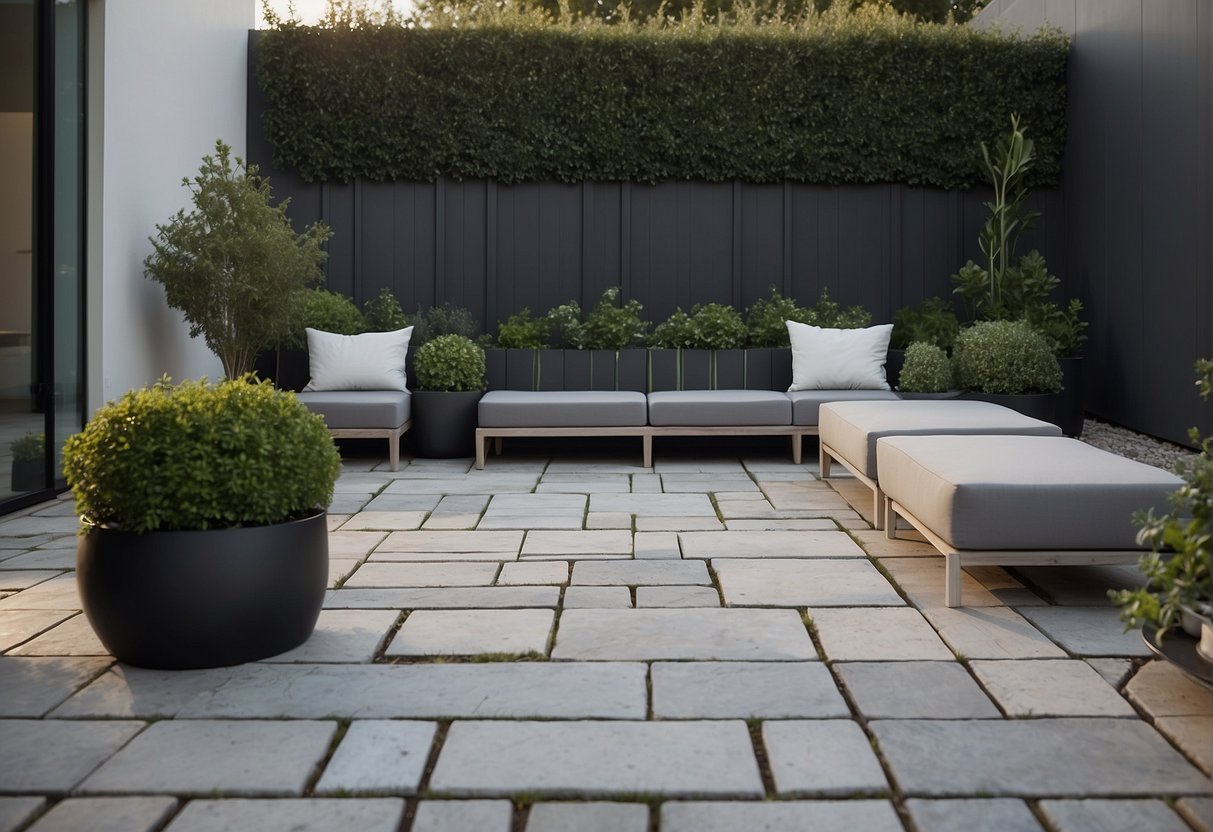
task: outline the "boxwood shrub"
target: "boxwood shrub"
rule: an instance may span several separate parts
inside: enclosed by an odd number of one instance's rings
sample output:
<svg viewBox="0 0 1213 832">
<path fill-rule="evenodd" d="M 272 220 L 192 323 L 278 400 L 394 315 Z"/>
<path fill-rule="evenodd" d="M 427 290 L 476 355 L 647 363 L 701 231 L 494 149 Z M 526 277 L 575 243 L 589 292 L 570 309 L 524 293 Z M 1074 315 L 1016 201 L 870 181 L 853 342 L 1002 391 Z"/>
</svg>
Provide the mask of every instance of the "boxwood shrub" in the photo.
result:
<svg viewBox="0 0 1213 832">
<path fill-rule="evenodd" d="M 983 179 L 979 147 L 1003 133 L 1009 113 L 1018 113 L 1033 132 L 1038 154 L 1030 185 L 1056 184 L 1065 137 L 1067 39 L 1055 30 L 1022 37 L 960 26 L 925 25 L 891 15 L 809 15 L 793 22 L 606 24 L 590 20 L 548 23 L 502 15 L 441 27 L 309 27 L 290 24 L 265 32 L 257 42 L 256 75 L 267 99 L 262 122 L 279 166 L 297 170 L 307 181 L 352 179 L 430 181 L 440 175 L 510 182 L 656 181 L 679 180 L 836 183 L 896 182 L 961 188 Z"/>
</svg>

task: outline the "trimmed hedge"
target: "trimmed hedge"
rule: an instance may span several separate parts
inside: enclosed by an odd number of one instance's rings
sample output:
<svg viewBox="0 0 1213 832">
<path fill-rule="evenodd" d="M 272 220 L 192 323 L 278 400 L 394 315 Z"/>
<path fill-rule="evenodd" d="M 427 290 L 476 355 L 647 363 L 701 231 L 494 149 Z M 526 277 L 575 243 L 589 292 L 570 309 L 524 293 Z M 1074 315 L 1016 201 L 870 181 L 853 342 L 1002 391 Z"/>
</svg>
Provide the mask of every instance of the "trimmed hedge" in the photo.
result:
<svg viewBox="0 0 1213 832">
<path fill-rule="evenodd" d="M 795 25 L 761 24 L 642 26 L 504 24 L 454 28 L 321 28 L 290 25 L 263 33 L 258 43 L 257 76 L 268 100 L 262 121 L 279 166 L 296 169 L 306 180 L 431 180 L 440 175 L 513 183 L 527 181 L 716 181 L 844 183 L 895 182 L 959 188 L 983 180 L 979 143 L 996 141 L 1012 112 L 1019 113 L 1037 143 L 1032 185 L 1056 184 L 1065 137 L 1067 39 L 1058 32 L 1012 37 L 958 26 L 922 25 L 899 19 L 859 17 L 849 19 L 810 18 Z"/>
</svg>

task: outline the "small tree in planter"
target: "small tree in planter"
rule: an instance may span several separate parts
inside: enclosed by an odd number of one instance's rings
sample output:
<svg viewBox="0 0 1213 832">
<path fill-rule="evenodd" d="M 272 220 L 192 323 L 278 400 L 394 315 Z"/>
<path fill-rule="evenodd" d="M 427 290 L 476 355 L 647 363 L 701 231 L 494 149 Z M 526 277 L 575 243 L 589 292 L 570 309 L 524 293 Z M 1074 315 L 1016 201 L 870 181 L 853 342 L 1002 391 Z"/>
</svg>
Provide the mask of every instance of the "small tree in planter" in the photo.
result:
<svg viewBox="0 0 1213 832">
<path fill-rule="evenodd" d="M 31 491 L 46 487 L 44 470 L 46 449 L 45 434 L 30 432 L 12 442 L 10 448 L 13 456 L 11 476 L 11 491 L 16 492 Z"/>
<path fill-rule="evenodd" d="M 431 458 L 453 458 L 473 455 L 475 431 L 478 424 L 477 407 L 484 390 L 486 369 L 484 350 L 469 338 L 457 335 L 443 335 L 427 342 L 417 350 L 414 372 L 418 389 L 412 395 L 414 425 L 412 431 L 417 456 Z"/>
<path fill-rule="evenodd" d="M 332 234 L 324 223 L 313 223 L 302 235 L 296 235 L 285 212 L 287 202 L 271 205 L 270 184 L 238 157 L 233 166 L 230 147 L 218 140 L 214 156 L 205 156 L 197 177 L 183 180 L 195 207 L 188 214 L 182 209 L 165 225 L 157 225 L 157 236 L 151 239 L 153 250 L 144 263 L 147 276 L 164 286 L 169 307 L 180 310 L 189 324 L 191 337 L 203 336 L 209 348 L 218 356 L 228 379 L 237 378 L 252 370 L 255 355 L 288 339 L 301 311 L 302 290 L 322 280 L 323 244 Z"/>
<path fill-rule="evenodd" d="M 933 344 L 922 342 L 914 342 L 907 349 L 900 377 L 900 391 L 905 398 L 922 397 L 937 397 L 947 394 L 952 388 L 953 373 L 952 364 L 945 352 Z"/>
<path fill-rule="evenodd" d="M 205 380 L 174 385 L 166 378 L 153 387 L 131 392 L 100 409 L 82 432 L 68 438 L 63 451 L 63 469 L 85 523 L 79 548 L 77 578 L 84 609 L 104 645 L 119 659 L 141 666 L 175 668 L 220 666 L 263 658 L 293 648 L 308 638 L 319 614 L 327 581 L 328 558 L 326 514 L 341 461 L 321 417 L 310 413 L 293 395 L 247 377 L 209 386 Z"/>
</svg>

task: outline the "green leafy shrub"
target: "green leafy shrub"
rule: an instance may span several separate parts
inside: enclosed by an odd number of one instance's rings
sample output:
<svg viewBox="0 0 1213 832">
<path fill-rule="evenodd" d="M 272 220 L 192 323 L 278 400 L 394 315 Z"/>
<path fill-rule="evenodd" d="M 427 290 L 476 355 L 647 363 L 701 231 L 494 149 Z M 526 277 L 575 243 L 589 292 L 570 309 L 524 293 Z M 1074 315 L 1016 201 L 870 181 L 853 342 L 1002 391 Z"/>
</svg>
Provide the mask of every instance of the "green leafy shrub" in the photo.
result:
<svg viewBox="0 0 1213 832">
<path fill-rule="evenodd" d="M 410 346 L 418 347 L 432 340 L 445 335 L 457 335 L 471 340 L 477 333 L 477 322 L 472 316 L 469 310 L 450 301 L 442 304 L 418 311 L 413 318 L 414 331 L 410 339 Z"/>
<path fill-rule="evenodd" d="M 1145 587 L 1132 590 L 1110 591 L 1109 596 L 1121 607 L 1121 617 L 1127 628 L 1149 624 L 1157 628 L 1156 640 L 1160 643 L 1165 633 L 1179 623 L 1182 607 L 1189 607 L 1213 615 L 1213 556 L 1210 551 L 1213 526 L 1213 438 L 1201 436 L 1194 427 L 1190 432 L 1190 439 L 1201 451 L 1191 463 L 1181 462 L 1175 467 L 1185 483 L 1170 497 L 1175 511 L 1157 518 L 1152 511 L 1135 517 L 1141 528 L 1138 534 L 1138 543 L 1151 545 L 1153 551 L 1141 558 L 1139 568 L 1148 579 Z M 1202 360 L 1196 363 L 1200 396 L 1208 400 L 1213 384 L 1213 362 Z"/>
<path fill-rule="evenodd" d="M 798 311 L 797 321 L 824 328 L 847 329 L 845 328 L 864 328 L 871 324 L 872 317 L 869 311 L 858 305 L 844 308 L 829 297 L 828 287 L 823 287 L 819 299 L 813 306 Z"/>
<path fill-rule="evenodd" d="M 896 349 L 906 349 L 913 343 L 921 342 L 935 345 L 945 351 L 950 350 L 960 329 L 959 321 L 949 301 L 936 297 L 925 300 L 915 307 L 903 307 L 895 312 L 893 318 L 894 326 L 891 337 L 890 346 Z"/>
<path fill-rule="evenodd" d="M 532 317 L 529 307 L 524 307 L 498 326 L 497 346 L 509 349 L 536 349 L 545 347 L 552 323 L 547 317 L 539 318 Z"/>
<path fill-rule="evenodd" d="M 63 451 L 63 469 L 85 522 L 140 533 L 156 530 L 184 530 L 272 524 L 293 519 L 329 504 L 342 462 L 321 416 L 312 414 L 291 394 L 248 376 L 211 385 L 205 379 L 174 384 L 166 377 L 152 387 L 132 391 L 98 410 L 83 431 L 68 438 Z"/>
<path fill-rule="evenodd" d="M 983 321 L 961 331 L 954 344 L 953 365 L 957 382 L 961 388 L 992 394 L 1053 393 L 1062 390 L 1062 376 L 1057 360 L 1044 336 L 1023 321 Z"/>
<path fill-rule="evenodd" d="M 9 445 L 15 461 L 35 461 L 45 458 L 45 434 L 28 432 Z"/>
<path fill-rule="evenodd" d="M 680 308 L 676 308 L 669 318 L 655 328 L 650 338 L 649 345 L 655 348 L 674 349 L 693 348 L 698 339 L 692 319 Z"/>
<path fill-rule="evenodd" d="M 808 15 L 792 20 L 735 19 L 716 26 L 695 15 L 650 26 L 563 19 L 545 24 L 534 15 L 509 16 L 513 4 L 489 4 L 482 19 L 462 5 L 449 19 L 424 26 L 340 28 L 289 26 L 265 32 L 256 42 L 256 77 L 267 98 L 262 122 L 277 164 L 299 171 L 305 180 L 431 181 L 438 175 L 503 182 L 666 181 L 670 180 L 842 183 L 900 182 L 949 188 L 970 186 L 983 174 L 978 144 L 1001 127 L 1009 110 L 1020 113 L 1036 130 L 1037 161 L 1030 175 L 1041 185 L 1058 181 L 1065 138 L 1067 40 L 1058 30 L 1023 36 L 960 26 L 923 26 L 894 15 Z"/>
<path fill-rule="evenodd" d="M 360 333 L 367 330 L 366 320 L 351 299 L 344 295 L 324 289 L 311 289 L 303 292 L 301 297 L 300 314 L 293 332 L 283 345 L 300 349 L 307 349 L 306 328 L 347 335 Z"/>
<path fill-rule="evenodd" d="M 194 207 L 188 214 L 180 209 L 166 225 L 156 225 L 157 236 L 151 239 L 153 251 L 144 262 L 146 276 L 163 285 L 169 307 L 180 310 L 189 324 L 190 337 L 203 336 L 208 348 L 219 357 L 227 378 L 237 378 L 251 370 L 257 354 L 293 337 L 305 290 L 322 279 L 321 266 L 327 256 L 321 246 L 332 234 L 323 222 L 312 223 L 302 235 L 296 235 L 286 214 L 287 200 L 273 207 L 269 181 L 260 177 L 256 166 L 246 166 L 238 156 L 233 165 L 229 146 L 218 140 L 214 156 L 205 155 L 198 176 L 182 181 L 189 190 Z"/>
<path fill-rule="evenodd" d="M 639 318 L 644 306 L 634 298 L 624 303 L 620 302 L 620 287 L 612 286 L 605 290 L 595 307 L 586 316 L 581 332 L 583 347 L 588 349 L 617 350 L 642 344 L 645 339 L 650 323 Z"/>
<path fill-rule="evenodd" d="M 584 324 L 581 318 L 581 306 L 575 301 L 571 300 L 549 310 L 546 316 L 552 345 L 556 347 L 575 349 L 585 348 L 585 339 Z"/>
<path fill-rule="evenodd" d="M 802 313 L 793 299 L 783 297 L 773 285 L 769 288 L 771 293 L 770 298 L 760 298 L 749 307 L 746 314 L 746 323 L 748 330 L 748 345 L 757 348 L 769 348 L 790 347 L 790 342 L 786 324 L 788 320 L 799 320 Z"/>
<path fill-rule="evenodd" d="M 906 349 L 905 361 L 900 374 L 900 389 L 907 392 L 926 393 L 934 393 L 945 392 L 951 388 L 953 375 L 951 362 L 945 352 L 936 345 L 924 342 L 915 342 Z"/>
<path fill-rule="evenodd" d="M 484 350 L 469 338 L 454 334 L 439 336 L 427 342 L 417 350 L 415 361 L 415 375 L 419 389 L 433 391 L 468 391 L 484 389 L 486 369 Z"/>
<path fill-rule="evenodd" d="M 730 305 L 718 303 L 709 303 L 695 306 L 692 310 L 691 323 L 694 341 L 691 347 L 701 349 L 733 349 L 745 346 L 749 333 L 745 323 L 737 310 Z"/>
<path fill-rule="evenodd" d="M 410 326 L 410 320 L 403 310 L 397 298 L 388 288 L 382 287 L 378 296 L 364 302 L 362 311 L 367 331 L 388 332 L 399 330 Z"/>
</svg>

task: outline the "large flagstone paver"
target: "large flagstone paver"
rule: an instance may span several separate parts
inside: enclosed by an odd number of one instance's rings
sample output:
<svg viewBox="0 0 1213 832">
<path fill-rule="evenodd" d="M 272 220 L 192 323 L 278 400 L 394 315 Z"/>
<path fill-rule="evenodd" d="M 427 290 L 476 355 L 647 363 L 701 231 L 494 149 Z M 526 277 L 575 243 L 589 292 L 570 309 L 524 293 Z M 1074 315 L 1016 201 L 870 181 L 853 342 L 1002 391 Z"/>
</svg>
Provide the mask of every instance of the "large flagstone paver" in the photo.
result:
<svg viewBox="0 0 1213 832">
<path fill-rule="evenodd" d="M 1195 762 L 1198 767 L 1207 774 L 1213 775 L 1213 714 L 1202 716 L 1184 716 L 1159 718 L 1155 722 L 1156 729 L 1169 739 Z M 1213 815 L 1209 820 L 1213 824 Z"/>
<path fill-rule="evenodd" d="M 378 531 L 411 530 L 419 529 L 429 513 L 425 511 L 393 511 L 369 510 L 365 509 L 351 516 L 340 528 L 344 531 Z"/>
<path fill-rule="evenodd" d="M 720 598 L 716 588 L 709 586 L 694 586 L 661 585 L 657 586 L 640 586 L 636 588 L 636 608 L 677 608 L 700 607 L 721 607 Z"/>
<path fill-rule="evenodd" d="M 677 534 L 671 531 L 639 531 L 633 537 L 633 557 L 639 560 L 677 560 L 681 558 L 681 552 Z"/>
<path fill-rule="evenodd" d="M 1091 667 L 1081 660 L 1046 659 L 1042 660 L 973 661 L 970 666 L 984 687 L 1009 716 L 1084 716 L 1135 717 L 1137 712 Z"/>
<path fill-rule="evenodd" d="M 510 562 L 503 565 L 497 580 L 497 585 L 562 585 L 569 582 L 569 564 L 565 561 L 538 561 L 536 562 Z"/>
<path fill-rule="evenodd" d="M 263 660 L 269 662 L 323 663 L 363 663 L 370 662 L 389 631 L 395 624 L 398 614 L 393 610 L 321 610 L 315 629 L 309 639 L 297 648 Z"/>
<path fill-rule="evenodd" d="M 0 755 L 0 793 L 33 795 L 45 793 L 63 793 L 72 789 L 99 765 L 116 752 L 146 726 L 144 722 L 111 720 L 82 722 L 51 720 L 29 720 L 13 719 L 0 722 L 0 738 L 3 751 Z"/>
<path fill-rule="evenodd" d="M 1019 612 L 1072 654 L 1083 656 L 1149 656 L 1150 652 L 1135 629 L 1126 633 L 1116 607 L 1071 607 L 1052 606 L 1025 608 Z"/>
<path fill-rule="evenodd" d="M 320 795 L 345 794 L 373 794 L 415 795 L 423 774 L 437 727 L 436 723 L 393 720 L 357 720 L 352 723 L 326 767 L 314 793 Z"/>
<path fill-rule="evenodd" d="M 435 510 L 443 498 L 437 493 L 425 494 L 411 493 L 407 494 L 389 493 L 374 497 L 366 506 L 364 512 L 420 512 L 427 513 Z M 487 496 L 483 499 L 487 502 Z"/>
<path fill-rule="evenodd" d="M 573 567 L 572 584 L 605 586 L 612 585 L 711 585 L 711 579 L 704 561 L 663 560 L 643 561 L 630 560 L 610 562 L 579 562 Z"/>
<path fill-rule="evenodd" d="M 550 478 L 546 476 L 542 479 L 536 489 L 536 493 L 544 494 L 555 493 L 571 493 L 585 495 L 593 493 L 631 493 L 629 478 L 625 475 L 604 476 L 598 477 L 586 477 L 579 479 Z"/>
<path fill-rule="evenodd" d="M 486 495 L 455 495 L 443 497 L 439 503 L 422 526 L 426 530 L 449 530 L 472 529 L 477 525 L 490 498 Z"/>
<path fill-rule="evenodd" d="M 68 799 L 59 803 L 30 828 L 29 832 L 78 832 L 83 829 L 92 832 L 156 832 L 177 807 L 178 801 L 171 797 L 86 797 Z"/>
<path fill-rule="evenodd" d="M 822 663 L 814 661 L 784 663 L 750 662 L 654 662 L 651 673 L 654 717 L 664 719 L 779 719 L 847 717 L 850 712 L 829 671 Z"/>
<path fill-rule="evenodd" d="M 39 717 L 50 711 L 107 669 L 113 661 L 107 657 L 34 657 L 0 656 L 0 717 Z"/>
<path fill-rule="evenodd" d="M 903 827 L 891 803 L 883 800 L 822 800 L 817 801 L 741 802 L 692 802 L 670 801 L 661 805 L 661 829 L 665 832 L 735 832 L 739 830 L 771 831 L 786 830 L 862 830 L 866 832 L 902 832 Z"/>
<path fill-rule="evenodd" d="M 846 533 L 839 531 L 818 531 L 806 530 L 784 531 L 683 532 L 679 535 L 684 558 L 825 558 L 864 557 L 864 553 Z"/>
<path fill-rule="evenodd" d="M 393 553 L 406 554 L 414 553 L 427 554 L 434 553 L 441 554 L 442 558 L 425 558 L 431 560 L 438 559 L 455 560 L 459 553 L 483 553 L 492 552 L 502 554 L 501 560 L 513 560 L 521 548 L 525 532 L 520 530 L 490 531 L 423 531 L 412 532 L 393 532 L 376 549 L 373 556 L 374 560 L 394 560 Z"/>
<path fill-rule="evenodd" d="M 963 794 L 1034 797 L 1115 796 L 1126 794 L 1199 795 L 1208 793 L 1213 784 L 1166 742 L 1153 728 L 1137 720 L 1097 718 L 1062 718 L 1058 719 L 955 721 L 914 720 L 876 721 L 869 723 L 882 753 L 902 789 L 911 796 L 937 796 Z"/>
<path fill-rule="evenodd" d="M 227 682 L 180 705 L 179 718 L 419 718 L 428 719 L 457 718 L 644 719 L 647 705 L 646 665 L 630 663 L 572 664 L 495 662 L 491 663 L 345 666 L 327 665 L 255 665 L 239 668 Z"/>
<path fill-rule="evenodd" d="M 716 558 L 710 562 L 718 577 L 726 605 L 733 607 L 756 606 L 813 607 L 861 605 L 868 606 L 904 606 L 905 602 L 886 579 L 867 559 L 771 559 L 767 560 Z"/>
<path fill-rule="evenodd" d="M 462 609 L 539 607 L 554 608 L 559 602 L 559 586 L 490 586 L 486 587 L 392 588 L 341 589 L 327 592 L 324 603 L 325 608 L 372 609 Z"/>
<path fill-rule="evenodd" d="M 70 617 L 74 612 L 66 610 L 0 610 L 0 651 L 5 651 L 34 637 Z"/>
<path fill-rule="evenodd" d="M 1133 589 L 1145 585 L 1146 579 L 1134 565 L 1094 565 L 1078 566 L 1058 565 L 1054 566 L 1024 566 L 1017 569 L 1027 579 L 1037 586 L 1057 605 L 1087 607 L 1092 606 L 1115 607 L 1115 602 L 1108 596 L 1108 589 Z"/>
<path fill-rule="evenodd" d="M 499 494 L 492 497 L 477 527 L 482 530 L 505 529 L 582 529 L 587 497 L 583 494 Z"/>
<path fill-rule="evenodd" d="M 1189 826 L 1169 807 L 1161 800 L 1124 800 L 1086 799 L 1082 800 L 1044 800 L 1039 803 L 1040 812 L 1057 832 L 1138 832 L 1145 829 L 1151 832 L 1190 832 Z"/>
<path fill-rule="evenodd" d="M 494 582 L 499 564 L 482 562 L 368 562 L 361 565 L 343 584 L 343 588 L 402 587 L 489 586 Z"/>
<path fill-rule="evenodd" d="M 1135 669 L 1133 661 L 1127 658 L 1089 658 L 1085 661 L 1106 681 L 1115 688 L 1119 690 L 1131 676 Z"/>
<path fill-rule="evenodd" d="M 108 656 L 109 652 L 100 641 L 85 615 L 80 613 L 59 624 L 41 635 L 9 651 L 7 655 L 44 656 Z"/>
<path fill-rule="evenodd" d="M 332 832 L 336 830 L 356 830 L 360 832 L 398 832 L 406 803 L 399 798 L 346 799 L 324 798 L 294 799 L 246 799 L 234 798 L 217 800 L 191 800 L 167 828 L 165 832 L 231 832 L 235 830 L 256 830 L 260 832 Z"/>
<path fill-rule="evenodd" d="M 536 793 L 551 796 L 628 794 L 762 796 L 763 788 L 748 729 L 742 721 L 684 722 L 471 722 L 455 722 L 451 727 L 430 781 L 430 788 L 441 794 L 480 796 Z"/>
<path fill-rule="evenodd" d="M 521 558 L 553 558 L 572 559 L 581 556 L 613 555 L 630 557 L 633 550 L 632 533 L 628 530 L 590 530 L 580 531 L 580 521 L 575 531 L 557 532 L 541 530 L 528 532 L 521 551 Z"/>
<path fill-rule="evenodd" d="M 729 531 L 791 531 L 795 530 L 832 531 L 838 528 L 834 520 L 827 518 L 730 518 L 725 525 Z"/>
<path fill-rule="evenodd" d="M 530 493 L 539 481 L 539 473 L 501 473 L 481 472 L 477 475 L 420 477 L 416 476 L 399 477 L 385 487 L 382 494 L 398 494 L 419 493 L 449 495 L 477 495 Z"/>
<path fill-rule="evenodd" d="M 630 589 L 625 586 L 610 586 L 606 587 L 594 586 L 570 586 L 565 589 L 563 600 L 563 609 L 628 608 L 633 607 Z"/>
<path fill-rule="evenodd" d="M 424 610 L 411 613 L 385 651 L 386 656 L 469 655 L 497 653 L 518 654 L 545 653 L 555 614 L 552 610 L 529 609 L 525 610 Z"/>
<path fill-rule="evenodd" d="M 884 609 L 813 609 L 808 612 L 827 658 L 837 661 L 878 661 L 949 660 L 955 657 L 918 611 L 910 608 Z"/>
<path fill-rule="evenodd" d="M 206 795 L 218 790 L 234 796 L 301 796 L 313 770 L 324 758 L 337 727 L 336 722 L 301 720 L 279 721 L 257 721 L 171 720 L 154 723 L 96 770 L 77 788 L 81 794 L 136 793 Z"/>
<path fill-rule="evenodd" d="M 592 661 L 645 660 L 742 660 L 777 661 L 816 659 L 816 652 L 798 614 L 792 610 L 700 609 L 567 610 L 563 613 L 552 654 L 552 659 Z"/>
<path fill-rule="evenodd" d="M 834 665 L 860 712 L 869 719 L 892 718 L 962 719 L 999 718 L 1001 713 L 961 664 L 953 661 L 879 661 L 875 662 L 839 662 Z"/>
<path fill-rule="evenodd" d="M 887 790 L 888 783 L 869 741 L 859 724 L 848 719 L 825 720 L 765 721 L 762 727 L 762 735 L 776 789 L 780 795 L 797 796 L 840 796 L 858 793 L 872 793 Z"/>
<path fill-rule="evenodd" d="M 411 830 L 417 832 L 510 832 L 513 818 L 513 804 L 507 800 L 424 800 L 419 803 Z"/>
<path fill-rule="evenodd" d="M 945 591 L 945 565 L 942 557 L 881 557 L 880 562 L 911 602 L 922 609 L 946 606 Z M 961 571 L 962 595 L 965 608 L 985 607 L 1042 605 L 1046 603 L 999 567 L 969 567 Z"/>
<path fill-rule="evenodd" d="M 38 572 L 44 572 L 48 571 L 57 572 L 74 569 L 76 565 L 76 546 L 38 549 L 26 553 L 4 558 L 0 555 L 0 570 L 26 570 Z"/>
<path fill-rule="evenodd" d="M 1125 692 L 1129 699 L 1151 717 L 1157 719 L 1163 717 L 1213 715 L 1213 699 L 1206 688 L 1189 678 L 1178 668 L 1166 661 L 1156 660 L 1143 665 L 1126 685 Z"/>
<path fill-rule="evenodd" d="M 714 514 L 710 516 L 637 516 L 635 520 L 635 527 L 637 532 L 721 531 L 725 529 L 724 524 Z"/>
<path fill-rule="evenodd" d="M 23 590 L 0 600 L 0 611 L 24 609 L 55 610 L 77 610 L 82 608 L 77 589 L 75 573 L 50 573 L 57 575 L 47 580 L 40 578 L 29 588 L 15 586 L 10 588 Z M 10 573 L 0 572 L 0 577 Z"/>
<path fill-rule="evenodd" d="M 649 832 L 649 809 L 647 805 L 611 802 L 541 802 L 532 806 L 525 832 L 629 832 Z"/>
<path fill-rule="evenodd" d="M 42 811 L 46 803 L 46 799 L 39 797 L 6 797 L 0 796 L 0 832 L 13 832 L 24 827 L 31 817 Z"/>
<path fill-rule="evenodd" d="M 1024 801 L 1012 798 L 972 799 L 915 799 L 906 800 L 906 807 L 919 829 L 935 832 L 973 832 L 977 830 L 997 830 L 1001 832 L 1042 832 L 1043 828 Z"/>
<path fill-rule="evenodd" d="M 589 500 L 589 512 L 616 512 L 649 517 L 716 518 L 716 512 L 709 498 L 704 494 L 591 494 Z"/>
<path fill-rule="evenodd" d="M 974 608 L 967 607 L 957 608 L 935 607 L 923 610 L 927 618 L 953 650 L 968 658 L 1005 659 L 1067 657 L 1066 653 L 1014 610 L 1002 607 Z"/>
<path fill-rule="evenodd" d="M 222 668 L 175 671 L 153 670 L 117 664 L 49 714 L 51 718 L 101 717 L 112 718 L 159 718 L 175 716 L 189 701 L 209 696 L 237 672 L 237 668 Z"/>
</svg>

